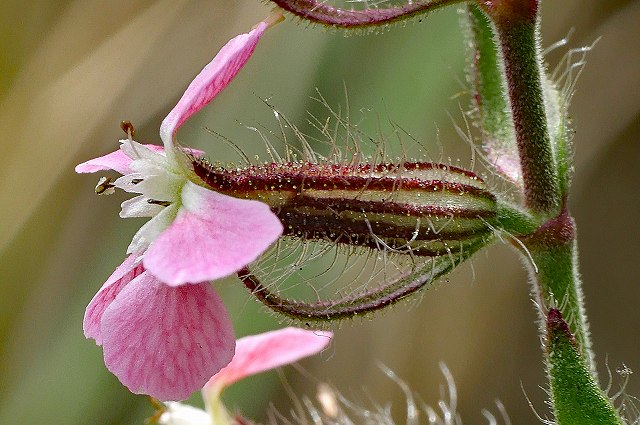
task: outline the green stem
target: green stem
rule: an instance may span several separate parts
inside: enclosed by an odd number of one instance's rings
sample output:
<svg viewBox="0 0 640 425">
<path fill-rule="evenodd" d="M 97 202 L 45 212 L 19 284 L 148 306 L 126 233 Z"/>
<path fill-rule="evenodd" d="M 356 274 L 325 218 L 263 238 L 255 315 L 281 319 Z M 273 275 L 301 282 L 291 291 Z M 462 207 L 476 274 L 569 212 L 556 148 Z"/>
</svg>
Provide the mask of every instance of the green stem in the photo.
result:
<svg viewBox="0 0 640 425">
<path fill-rule="evenodd" d="M 577 343 L 561 313 L 556 309 L 551 308 L 547 314 L 546 327 L 546 339 L 547 369 L 550 380 L 550 393 L 555 419 L 554 423 L 558 425 L 623 425 L 624 422 L 607 396 L 599 388 L 594 378 L 589 372 L 587 365 Z"/>
<path fill-rule="evenodd" d="M 559 182 L 544 105 L 542 82 L 543 69 L 538 34 L 538 0 L 498 0 L 491 2 L 482 2 L 487 13 L 494 22 L 503 59 L 509 98 L 523 178 L 526 204 L 530 211 L 545 217 L 553 217 L 559 212 L 560 198 Z"/>
<path fill-rule="evenodd" d="M 575 222 L 565 208 L 559 216 L 549 221 L 532 234 L 523 240 L 535 265 L 529 268 L 530 276 L 538 302 L 541 307 L 541 333 L 545 334 L 546 310 L 550 308 L 556 308 L 560 310 L 577 342 L 580 350 L 594 378 L 597 378 L 584 302 L 580 276 L 578 270 L 578 258 L 576 240 Z"/>
<path fill-rule="evenodd" d="M 548 221 L 535 232 L 523 240 L 536 267 L 530 267 L 531 278 L 540 308 L 541 322 L 541 333 L 544 343 L 545 360 L 550 387 L 551 404 L 557 425 L 623 425 L 624 422 L 608 396 L 599 388 L 595 364 L 592 352 L 578 266 L 575 225 L 565 206 L 557 217 Z"/>
<path fill-rule="evenodd" d="M 497 42 L 501 51 L 515 137 L 522 172 L 526 211 L 541 225 L 535 231 L 520 239 L 532 263 L 529 271 L 540 314 L 540 331 L 545 347 L 545 358 L 556 425 L 621 425 L 623 422 L 611 402 L 598 386 L 597 373 L 593 356 L 579 273 L 575 224 L 566 207 L 567 187 L 560 183 L 560 161 L 556 161 L 550 130 L 555 125 L 548 122 L 542 85 L 546 80 L 542 64 L 538 31 L 538 12 L 540 0 L 494 0 L 478 2 L 494 23 Z"/>
<path fill-rule="evenodd" d="M 478 109 L 481 126 L 484 148 L 490 150 L 496 150 L 496 144 L 507 145 L 504 150 L 511 151 L 511 141 L 515 139 L 513 124 L 513 120 L 509 111 L 508 101 L 504 84 L 504 77 L 502 73 L 502 60 L 496 48 L 493 30 L 483 11 L 476 5 L 470 4 L 468 8 L 469 42 L 472 49 L 469 53 L 471 60 L 469 64 L 470 71 L 469 79 L 472 83 L 475 90 L 474 95 L 475 105 Z"/>
</svg>

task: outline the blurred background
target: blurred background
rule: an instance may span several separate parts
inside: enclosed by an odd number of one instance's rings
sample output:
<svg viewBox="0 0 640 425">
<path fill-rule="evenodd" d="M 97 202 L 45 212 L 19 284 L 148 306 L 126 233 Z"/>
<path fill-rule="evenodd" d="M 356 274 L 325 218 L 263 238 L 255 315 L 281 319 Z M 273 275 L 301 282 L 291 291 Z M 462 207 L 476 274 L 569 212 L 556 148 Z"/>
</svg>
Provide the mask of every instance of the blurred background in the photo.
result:
<svg viewBox="0 0 640 425">
<path fill-rule="evenodd" d="M 73 165 L 115 149 L 122 134 L 118 123 L 125 118 L 135 123 L 138 141 L 159 143 L 158 126 L 196 73 L 230 37 L 247 30 L 269 13 L 270 5 L 255 0 L 3 1 L 0 7 L 0 309 L 0 424 L 141 424 L 154 412 L 146 397 L 132 395 L 104 368 L 101 349 L 82 335 L 83 308 L 122 258 L 132 235 L 142 222 L 118 219 L 120 197 L 98 198 L 93 191 L 98 176 L 75 175 Z M 345 86 L 353 120 L 374 138 L 390 119 L 424 143 L 444 152 L 442 158 L 468 164 L 469 147 L 455 131 L 450 115 L 458 124 L 468 103 L 463 67 L 465 50 L 454 7 L 421 20 L 374 33 L 349 36 L 302 24 L 292 17 L 267 33 L 247 67 L 217 100 L 182 128 L 179 137 L 184 144 L 205 149 L 211 158 L 227 161 L 238 160 L 230 147 L 202 129 L 206 126 L 225 135 L 250 156 L 264 152 L 264 143 L 248 126 L 278 127 L 265 98 L 305 131 L 309 111 L 320 118 L 328 113 L 312 99 L 317 89 L 333 107 L 345 106 Z M 425 293 L 421 303 L 403 304 L 374 318 L 342 324 L 329 351 L 301 364 L 309 374 L 286 368 L 287 382 L 298 397 L 315 395 L 317 379 L 334 385 L 345 397 L 363 404 L 390 403 L 401 424 L 405 409 L 403 392 L 378 368 L 381 361 L 409 384 L 425 403 L 437 404 L 443 381 L 437 362 L 445 361 L 457 382 L 460 412 L 466 423 L 484 423 L 480 410 L 502 400 L 514 424 L 537 422 L 526 398 L 543 417 L 546 412 L 542 361 L 527 280 L 515 252 L 498 244 Z M 623 382 L 616 369 L 640 370 L 640 288 L 638 280 L 640 184 L 640 87 L 640 1 L 587 2 L 572 0 L 544 3 L 542 30 L 545 46 L 560 40 L 574 27 L 569 47 L 589 46 L 600 37 L 579 82 L 571 110 L 576 130 L 576 177 L 570 206 L 578 222 L 582 272 L 599 371 L 606 386 L 608 365 L 613 374 L 612 394 Z M 244 381 L 228 391 L 228 404 L 260 421 L 271 404 L 284 413 L 292 406 L 280 377 L 273 372 Z M 229 308 L 238 337 L 280 327 L 279 321 L 253 301 L 236 279 L 216 283 Z M 567 50 L 560 47 L 547 57 L 552 69 Z M 632 374 L 627 391 L 639 395 L 640 380 Z"/>
</svg>

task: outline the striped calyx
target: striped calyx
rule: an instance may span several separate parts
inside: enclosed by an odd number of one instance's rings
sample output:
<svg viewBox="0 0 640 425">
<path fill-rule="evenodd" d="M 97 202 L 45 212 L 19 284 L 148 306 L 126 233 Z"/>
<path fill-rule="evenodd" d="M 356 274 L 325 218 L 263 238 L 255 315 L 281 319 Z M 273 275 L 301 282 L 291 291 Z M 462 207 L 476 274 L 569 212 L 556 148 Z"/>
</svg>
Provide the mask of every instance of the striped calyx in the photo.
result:
<svg viewBox="0 0 640 425">
<path fill-rule="evenodd" d="M 490 224 L 496 221 L 496 198 L 487 188 L 485 182 L 473 173 L 453 166 L 423 162 L 414 162 L 349 165 L 325 163 L 319 164 L 303 162 L 274 163 L 229 169 L 196 158 L 193 162 L 194 171 L 210 189 L 235 197 L 259 200 L 269 205 L 285 226 L 284 235 L 307 240 L 319 240 L 419 256 L 435 256 L 460 251 L 477 244 L 490 233 Z"/>
</svg>

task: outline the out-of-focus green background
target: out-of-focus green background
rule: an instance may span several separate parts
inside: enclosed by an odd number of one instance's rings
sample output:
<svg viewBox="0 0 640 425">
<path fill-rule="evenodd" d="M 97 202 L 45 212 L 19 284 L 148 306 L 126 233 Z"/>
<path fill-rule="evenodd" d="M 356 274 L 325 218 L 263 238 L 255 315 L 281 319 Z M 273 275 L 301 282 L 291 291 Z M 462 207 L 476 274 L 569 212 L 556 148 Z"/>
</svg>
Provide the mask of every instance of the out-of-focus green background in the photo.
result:
<svg viewBox="0 0 640 425">
<path fill-rule="evenodd" d="M 0 424 L 141 424 L 153 411 L 144 397 L 130 395 L 103 366 L 101 349 L 83 338 L 81 323 L 85 305 L 122 258 L 129 240 L 141 223 L 117 218 L 121 197 L 99 198 L 92 193 L 97 177 L 75 175 L 73 165 L 117 148 L 122 118 L 135 123 L 140 141 L 158 143 L 158 125 L 195 74 L 229 38 L 248 29 L 269 13 L 269 7 L 255 0 L 3 1 L 0 7 L 0 296 Z M 260 124 L 276 128 L 273 114 L 261 99 L 268 100 L 304 129 L 308 110 L 319 116 L 327 113 L 309 98 L 319 90 L 333 106 L 344 106 L 346 86 L 353 119 L 375 137 L 377 120 L 392 120 L 431 147 L 442 145 L 445 158 L 468 160 L 469 148 L 453 129 L 448 113 L 460 124 L 460 107 L 467 108 L 463 45 L 455 8 L 381 33 L 344 37 L 342 33 L 299 25 L 291 18 L 268 33 L 245 69 L 220 97 L 179 132 L 182 143 L 204 148 L 213 159 L 236 160 L 230 148 L 201 129 L 204 125 L 224 134 L 250 155 L 265 151 L 258 135 L 245 127 Z M 402 392 L 378 368 L 377 361 L 391 367 L 427 403 L 436 403 L 442 381 L 437 361 L 445 360 L 458 383 L 459 410 L 468 423 L 482 423 L 481 407 L 491 408 L 496 398 L 503 401 L 514 423 L 536 423 L 526 398 L 544 415 L 544 378 L 528 284 L 514 252 L 498 245 L 425 294 L 420 304 L 404 304 L 371 320 L 359 320 L 341 327 L 330 350 L 303 365 L 314 377 L 335 385 L 348 399 L 393 403 L 400 419 L 404 408 Z M 544 3 L 542 32 L 546 46 L 562 38 L 574 27 L 570 46 L 589 45 L 601 37 L 580 80 L 572 109 L 576 129 L 577 169 L 571 206 L 578 223 L 585 291 L 602 381 L 607 382 L 605 360 L 614 372 L 613 393 L 622 380 L 614 371 L 623 364 L 640 371 L 640 322 L 638 272 L 639 237 L 640 131 L 640 1 L 585 2 L 573 0 Z M 258 420 L 271 402 L 283 412 L 291 404 L 276 373 L 245 381 L 229 391 L 229 403 Z M 228 305 L 239 336 L 275 328 L 279 322 L 252 301 L 237 281 L 231 279 L 217 284 Z M 286 377 L 298 396 L 315 394 L 315 380 L 289 368 Z M 628 392 L 640 394 L 639 380 L 632 374 Z M 547 58 L 556 64 L 565 49 L 558 49 Z"/>
</svg>

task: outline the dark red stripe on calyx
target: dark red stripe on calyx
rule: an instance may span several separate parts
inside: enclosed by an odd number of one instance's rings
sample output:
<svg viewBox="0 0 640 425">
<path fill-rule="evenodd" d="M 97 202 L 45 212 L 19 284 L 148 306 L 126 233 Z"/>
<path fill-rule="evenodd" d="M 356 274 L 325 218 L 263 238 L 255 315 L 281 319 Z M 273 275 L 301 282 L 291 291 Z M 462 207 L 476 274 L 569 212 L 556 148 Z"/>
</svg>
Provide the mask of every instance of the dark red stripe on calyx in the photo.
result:
<svg viewBox="0 0 640 425">
<path fill-rule="evenodd" d="M 391 192 L 399 190 L 444 191 L 459 194 L 469 194 L 495 201 L 494 195 L 483 188 L 484 181 L 471 172 L 456 167 L 430 163 L 405 163 L 401 165 L 385 164 L 371 165 L 367 164 L 356 166 L 329 164 L 325 165 L 289 163 L 281 164 L 275 163 L 232 170 L 216 167 L 203 160 L 195 160 L 194 171 L 207 185 L 218 192 L 240 195 L 258 191 L 289 192 L 299 193 L 305 190 L 346 190 L 351 191 L 374 190 Z M 402 172 L 416 170 L 437 169 L 477 180 L 478 186 L 456 182 L 452 182 L 438 179 L 428 180 L 412 177 L 403 177 Z M 383 176 L 371 176 L 371 173 L 385 172 L 396 173 Z"/>
<path fill-rule="evenodd" d="M 229 169 L 213 166 L 203 160 L 193 160 L 194 172 L 213 190 L 235 197 L 260 200 L 268 204 L 285 226 L 284 235 L 309 240 L 327 240 L 337 243 L 369 247 L 373 249 L 400 248 L 421 255 L 440 255 L 451 250 L 444 240 L 452 243 L 454 250 L 489 233 L 489 225 L 495 216 L 496 197 L 484 188 L 484 182 L 472 173 L 454 167 L 430 163 L 377 164 L 351 165 L 296 163 L 283 164 L 275 163 L 236 169 Z M 450 172 L 452 180 L 477 181 L 477 185 L 438 179 L 423 179 L 410 175 L 411 170 L 431 170 L 442 170 L 442 179 Z"/>
<path fill-rule="evenodd" d="M 314 198 L 303 195 L 294 198 L 287 203 L 287 207 L 310 207 L 318 209 L 327 209 L 334 212 L 339 211 L 366 212 L 380 214 L 386 214 L 404 216 L 442 218 L 452 217 L 465 218 L 477 218 L 479 217 L 489 219 L 495 216 L 495 211 L 488 209 L 473 209 L 465 208 L 449 205 L 421 205 L 396 203 L 392 200 L 369 201 L 356 199 L 328 198 Z"/>
</svg>

